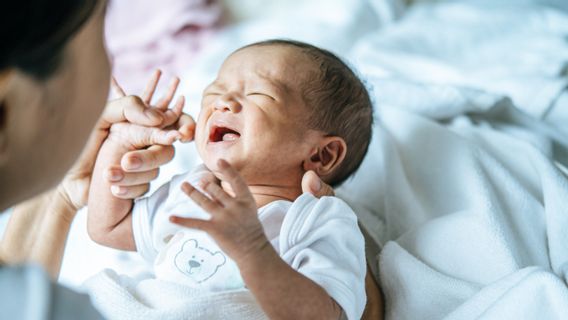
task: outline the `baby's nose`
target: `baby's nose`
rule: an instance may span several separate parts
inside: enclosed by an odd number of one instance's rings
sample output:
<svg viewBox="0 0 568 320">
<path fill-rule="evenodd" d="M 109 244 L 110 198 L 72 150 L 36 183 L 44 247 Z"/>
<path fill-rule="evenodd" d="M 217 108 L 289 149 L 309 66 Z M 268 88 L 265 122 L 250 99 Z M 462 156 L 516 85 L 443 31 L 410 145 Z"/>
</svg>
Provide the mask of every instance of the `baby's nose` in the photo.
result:
<svg viewBox="0 0 568 320">
<path fill-rule="evenodd" d="M 227 94 L 220 96 L 215 103 L 215 109 L 221 111 L 231 111 L 229 112 L 237 113 L 241 111 L 242 107 L 238 101 L 232 96 L 228 94 Z"/>
</svg>

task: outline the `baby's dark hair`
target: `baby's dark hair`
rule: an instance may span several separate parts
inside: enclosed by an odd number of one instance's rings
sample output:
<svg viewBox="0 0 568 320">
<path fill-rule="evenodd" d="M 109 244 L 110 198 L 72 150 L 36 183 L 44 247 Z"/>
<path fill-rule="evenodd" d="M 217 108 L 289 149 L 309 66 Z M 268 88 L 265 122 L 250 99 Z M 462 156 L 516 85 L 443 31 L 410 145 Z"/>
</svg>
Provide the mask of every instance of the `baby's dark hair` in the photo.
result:
<svg viewBox="0 0 568 320">
<path fill-rule="evenodd" d="M 372 103 L 366 86 L 346 63 L 330 51 L 299 41 L 280 39 L 272 39 L 248 45 L 241 49 L 256 46 L 287 46 L 297 48 L 316 64 L 316 71 L 303 90 L 303 97 L 307 105 L 313 108 L 307 122 L 309 128 L 325 132 L 326 134 L 343 138 L 347 146 L 347 152 L 343 161 L 330 178 L 325 182 L 335 187 L 342 183 L 359 168 L 369 147 L 371 138 L 373 121 L 372 108 Z"/>
</svg>

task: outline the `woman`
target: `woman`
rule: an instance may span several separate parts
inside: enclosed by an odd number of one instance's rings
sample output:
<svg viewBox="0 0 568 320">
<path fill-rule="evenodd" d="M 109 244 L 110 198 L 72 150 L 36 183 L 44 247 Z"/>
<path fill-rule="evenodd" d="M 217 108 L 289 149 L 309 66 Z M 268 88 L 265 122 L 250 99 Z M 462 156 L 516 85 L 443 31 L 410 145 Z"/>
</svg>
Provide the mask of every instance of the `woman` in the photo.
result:
<svg viewBox="0 0 568 320">
<path fill-rule="evenodd" d="M 5 5 L 0 14 L 0 37 L 3 48 L 0 52 L 0 211 L 26 199 L 33 198 L 15 207 L 0 247 L 0 318 L 19 319 L 41 319 L 45 318 L 66 319 L 96 319 L 101 317 L 86 297 L 51 282 L 58 276 L 69 227 L 77 211 L 86 204 L 92 169 L 100 146 L 114 122 L 129 122 L 145 126 L 159 126 L 164 119 L 161 112 L 148 106 L 153 90 L 149 89 L 142 98 L 127 97 L 111 102 L 104 107 L 109 88 L 110 68 L 103 41 L 103 24 L 106 1 L 88 0 L 29 0 L 25 2 L 12 1 Z M 173 158 L 173 146 L 154 145 L 155 132 L 142 130 L 127 138 L 141 149 L 123 155 L 122 165 L 135 168 L 109 171 L 108 179 L 125 187 L 127 191 L 120 197 L 133 198 L 141 195 L 147 191 L 149 181 L 156 177 L 159 166 Z M 304 189 L 320 195 L 332 192 L 328 186 L 322 185 L 315 175 L 307 174 L 303 183 Z M 190 140 L 193 121 L 188 115 L 181 115 L 175 123 L 184 140 Z M 43 269 L 25 263 L 38 263 Z"/>
</svg>

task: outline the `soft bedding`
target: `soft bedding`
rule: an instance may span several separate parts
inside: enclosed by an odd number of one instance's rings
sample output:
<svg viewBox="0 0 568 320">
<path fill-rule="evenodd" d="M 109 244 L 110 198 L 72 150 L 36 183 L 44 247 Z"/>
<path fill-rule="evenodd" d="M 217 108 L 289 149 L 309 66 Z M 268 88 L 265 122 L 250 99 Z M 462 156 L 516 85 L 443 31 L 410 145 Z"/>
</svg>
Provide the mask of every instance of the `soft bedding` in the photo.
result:
<svg viewBox="0 0 568 320">
<path fill-rule="evenodd" d="M 397 24 L 362 39 L 349 55 L 374 88 L 377 125 L 369 155 L 358 174 L 339 190 L 340 195 L 357 208 L 360 218 L 380 243 L 385 244 L 376 264 L 385 298 L 387 319 L 564 319 L 568 317 L 568 289 L 567 285 L 568 247 L 568 180 L 564 170 L 567 163 L 568 137 L 561 129 L 541 121 L 552 108 L 568 108 L 557 104 L 566 87 L 568 16 L 561 12 L 537 6 L 514 7 L 488 4 L 443 3 L 416 7 Z"/>
<path fill-rule="evenodd" d="M 372 88 L 376 109 L 376 126 L 368 155 L 359 172 L 336 192 L 356 210 L 369 241 L 385 248 L 371 250 L 372 268 L 382 284 L 388 319 L 463 319 L 480 318 L 559 319 L 568 318 L 567 264 L 568 252 L 568 182 L 564 171 L 568 161 L 568 134 L 560 117 L 555 119 L 556 127 L 545 122 L 551 114 L 566 115 L 566 66 L 568 62 L 568 14 L 534 4 L 506 5 L 507 1 L 471 1 L 415 5 L 401 19 L 381 27 L 380 17 L 391 19 L 401 12 L 390 12 L 377 1 L 331 1 L 327 12 L 335 12 L 342 19 L 308 19 L 309 14 L 298 14 L 293 23 L 285 22 L 281 15 L 249 20 L 225 29 L 210 39 L 193 63 L 193 69 L 181 74 L 183 91 L 188 97 L 187 112 L 197 115 L 201 90 L 214 76 L 213 72 L 227 53 L 245 43 L 272 37 L 288 37 L 311 42 L 342 54 L 356 67 Z M 114 260 L 111 266 L 121 273 L 144 273 L 140 261 L 123 253 L 110 253 L 84 240 L 70 243 L 62 275 L 64 282 L 77 284 Z M 175 174 L 195 165 L 195 149 L 182 145 L 171 165 L 164 167 L 154 189 Z M 83 237 L 84 215 L 79 215 L 71 237 Z M 86 248 L 95 253 L 88 259 L 73 259 Z"/>
</svg>

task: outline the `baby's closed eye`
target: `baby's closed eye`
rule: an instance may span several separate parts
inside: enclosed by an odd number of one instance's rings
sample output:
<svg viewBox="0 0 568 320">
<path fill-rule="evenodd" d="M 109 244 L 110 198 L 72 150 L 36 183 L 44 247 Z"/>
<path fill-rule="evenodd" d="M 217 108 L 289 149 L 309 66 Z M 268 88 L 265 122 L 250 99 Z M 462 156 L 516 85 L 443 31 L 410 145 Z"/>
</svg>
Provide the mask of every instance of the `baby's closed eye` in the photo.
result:
<svg viewBox="0 0 568 320">
<path fill-rule="evenodd" d="M 276 99 L 271 95 L 267 93 L 259 92 L 252 92 L 245 94 L 248 96 L 261 97 L 268 98 L 274 101 L 276 101 Z"/>
</svg>

